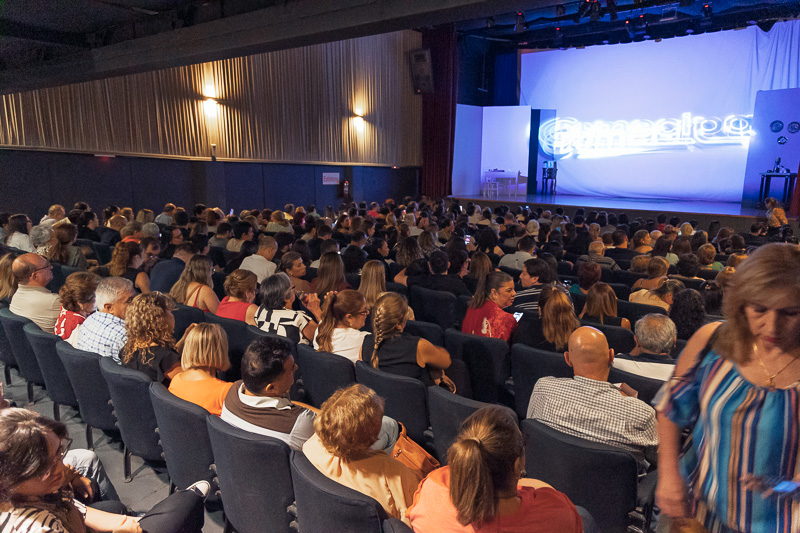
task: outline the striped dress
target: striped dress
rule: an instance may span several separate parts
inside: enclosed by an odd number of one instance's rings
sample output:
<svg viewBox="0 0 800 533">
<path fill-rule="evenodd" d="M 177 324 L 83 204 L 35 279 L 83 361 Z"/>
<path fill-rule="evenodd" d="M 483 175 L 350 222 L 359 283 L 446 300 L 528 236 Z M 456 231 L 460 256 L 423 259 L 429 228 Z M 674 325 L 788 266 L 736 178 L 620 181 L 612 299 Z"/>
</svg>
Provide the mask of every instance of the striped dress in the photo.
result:
<svg viewBox="0 0 800 533">
<path fill-rule="evenodd" d="M 763 499 L 761 494 L 744 489 L 740 479 L 746 474 L 791 479 L 800 474 L 800 384 L 788 389 L 770 389 L 753 385 L 742 376 L 735 365 L 711 350 L 683 377 L 672 380 L 657 409 L 681 428 L 691 428 L 691 434 L 681 451 L 681 471 L 694 500 L 695 516 L 712 533 L 746 532 L 773 533 L 800 532 L 800 501 L 773 496 Z"/>
</svg>

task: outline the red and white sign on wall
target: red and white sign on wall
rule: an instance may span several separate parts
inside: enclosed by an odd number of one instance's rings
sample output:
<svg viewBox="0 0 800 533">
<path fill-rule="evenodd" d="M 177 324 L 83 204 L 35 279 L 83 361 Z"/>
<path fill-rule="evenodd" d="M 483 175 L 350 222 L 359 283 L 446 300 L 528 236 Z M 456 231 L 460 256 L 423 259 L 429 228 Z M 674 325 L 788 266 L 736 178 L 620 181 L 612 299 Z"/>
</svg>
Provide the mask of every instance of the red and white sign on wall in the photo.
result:
<svg viewBox="0 0 800 533">
<path fill-rule="evenodd" d="M 327 172 L 322 174 L 322 181 L 323 185 L 338 185 L 340 182 L 340 173 L 329 173 Z"/>
</svg>

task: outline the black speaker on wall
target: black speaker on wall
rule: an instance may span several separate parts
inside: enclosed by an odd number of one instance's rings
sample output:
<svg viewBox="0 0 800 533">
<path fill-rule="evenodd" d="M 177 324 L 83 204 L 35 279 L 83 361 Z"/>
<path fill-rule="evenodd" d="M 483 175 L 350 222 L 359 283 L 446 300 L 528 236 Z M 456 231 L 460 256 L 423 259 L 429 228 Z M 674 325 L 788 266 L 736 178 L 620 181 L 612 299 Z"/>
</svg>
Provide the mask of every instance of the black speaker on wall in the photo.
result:
<svg viewBox="0 0 800 533">
<path fill-rule="evenodd" d="M 434 93 L 433 84 L 431 60 L 430 49 L 418 49 L 410 52 L 409 54 L 411 65 L 411 70 L 413 81 L 415 94 L 430 94 Z"/>
</svg>

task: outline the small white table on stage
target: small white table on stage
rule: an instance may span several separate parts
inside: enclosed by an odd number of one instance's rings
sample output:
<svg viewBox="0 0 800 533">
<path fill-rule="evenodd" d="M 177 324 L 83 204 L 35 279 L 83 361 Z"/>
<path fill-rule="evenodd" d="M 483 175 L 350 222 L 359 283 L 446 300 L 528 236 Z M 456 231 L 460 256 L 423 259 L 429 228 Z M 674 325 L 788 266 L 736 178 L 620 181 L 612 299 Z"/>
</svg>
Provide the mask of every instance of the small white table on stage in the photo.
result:
<svg viewBox="0 0 800 533">
<path fill-rule="evenodd" d="M 515 195 L 518 182 L 518 174 L 519 173 L 501 170 L 493 170 L 484 172 L 484 178 L 482 190 L 485 197 L 487 196 L 487 192 L 492 190 L 486 186 L 489 184 L 497 184 L 498 187 L 493 190 L 500 194 L 498 190 L 501 185 L 504 188 L 506 196 L 510 194 L 510 189 L 513 181 Z"/>
</svg>

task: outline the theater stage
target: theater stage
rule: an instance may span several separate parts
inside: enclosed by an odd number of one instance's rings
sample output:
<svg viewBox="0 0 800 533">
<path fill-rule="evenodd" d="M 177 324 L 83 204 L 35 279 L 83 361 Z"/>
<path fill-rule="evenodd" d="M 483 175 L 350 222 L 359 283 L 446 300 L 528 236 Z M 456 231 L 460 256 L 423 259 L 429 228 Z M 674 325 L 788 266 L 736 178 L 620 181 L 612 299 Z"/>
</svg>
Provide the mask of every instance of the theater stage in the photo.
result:
<svg viewBox="0 0 800 533">
<path fill-rule="evenodd" d="M 743 207 L 740 203 L 724 202 L 714 202 L 695 200 L 620 198 L 583 196 L 558 194 L 553 195 L 503 196 L 489 198 L 479 195 L 457 195 L 451 196 L 465 206 L 469 202 L 473 202 L 482 207 L 494 207 L 500 205 L 525 205 L 533 208 L 540 207 L 553 210 L 557 207 L 563 207 L 566 214 L 571 216 L 575 210 L 582 207 L 588 211 L 604 211 L 617 213 L 627 213 L 632 219 L 640 216 L 644 218 L 654 218 L 662 212 L 669 217 L 678 216 L 682 221 L 697 220 L 700 229 L 707 230 L 711 221 L 719 221 L 722 226 L 729 226 L 741 232 L 749 230 L 750 225 L 757 220 L 766 221 L 766 211 L 753 208 Z"/>
</svg>

